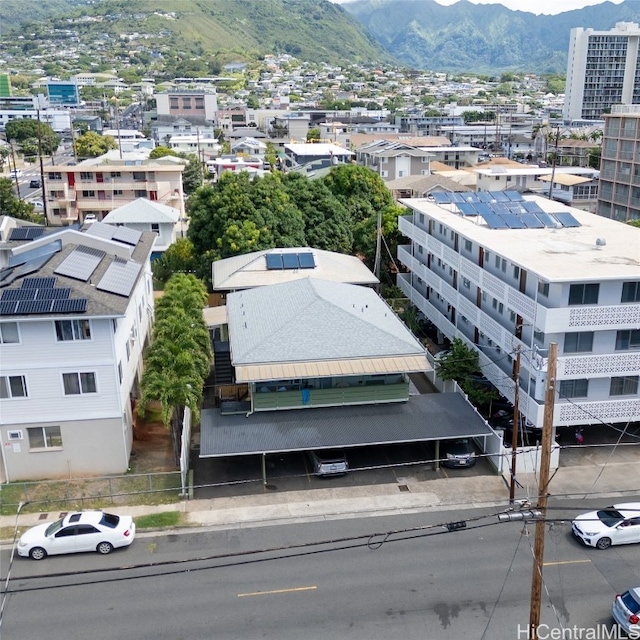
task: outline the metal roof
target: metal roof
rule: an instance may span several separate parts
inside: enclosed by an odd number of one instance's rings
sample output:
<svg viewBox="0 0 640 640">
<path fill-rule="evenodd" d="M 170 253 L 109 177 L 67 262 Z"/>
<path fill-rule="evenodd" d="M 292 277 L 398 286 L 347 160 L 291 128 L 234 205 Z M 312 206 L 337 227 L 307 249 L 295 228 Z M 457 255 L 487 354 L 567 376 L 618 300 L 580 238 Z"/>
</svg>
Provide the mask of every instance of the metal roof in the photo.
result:
<svg viewBox="0 0 640 640">
<path fill-rule="evenodd" d="M 413 396 L 406 402 L 369 405 L 260 412 L 249 415 L 221 415 L 218 409 L 204 409 L 201 415 L 200 458 L 219 457 L 332 448 L 345 448 L 369 445 L 415 442 L 466 437 L 480 437 L 492 434 L 492 430 L 467 401 L 458 393 L 437 393 Z"/>
</svg>

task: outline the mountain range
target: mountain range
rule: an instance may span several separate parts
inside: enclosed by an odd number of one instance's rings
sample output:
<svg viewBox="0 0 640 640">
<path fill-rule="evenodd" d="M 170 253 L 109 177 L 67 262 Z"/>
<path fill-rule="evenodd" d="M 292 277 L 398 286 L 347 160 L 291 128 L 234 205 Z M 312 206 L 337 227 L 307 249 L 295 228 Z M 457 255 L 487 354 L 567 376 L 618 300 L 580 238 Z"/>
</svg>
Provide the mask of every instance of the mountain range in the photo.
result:
<svg viewBox="0 0 640 640">
<path fill-rule="evenodd" d="M 99 23 L 75 23 L 75 28 L 94 36 L 102 29 L 115 34 L 132 32 L 160 33 L 164 43 L 171 42 L 177 50 L 190 51 L 200 56 L 219 55 L 221 51 L 232 53 L 235 58 L 248 60 L 270 53 L 289 53 L 300 59 L 338 64 L 391 62 L 421 70 L 494 74 L 506 71 L 565 74 L 570 31 L 574 26 L 608 30 L 618 22 L 640 22 L 640 1 L 624 0 L 620 5 L 609 2 L 549 16 L 511 10 L 499 4 L 476 5 L 466 0 L 445 7 L 432 0 L 358 0 L 336 5 L 326 0 L 164 0 L 160 3 L 155 0 L 48 0 L 44 2 L 29 2 L 30 10 L 25 12 L 26 0 L 1 0 L 0 5 L 0 22 L 3 26 L 2 38 L 12 38 L 39 25 L 41 33 L 45 26 L 68 25 L 67 18 L 82 16 L 108 16 L 110 20 Z M 158 14 L 173 14 L 171 21 Z"/>
</svg>

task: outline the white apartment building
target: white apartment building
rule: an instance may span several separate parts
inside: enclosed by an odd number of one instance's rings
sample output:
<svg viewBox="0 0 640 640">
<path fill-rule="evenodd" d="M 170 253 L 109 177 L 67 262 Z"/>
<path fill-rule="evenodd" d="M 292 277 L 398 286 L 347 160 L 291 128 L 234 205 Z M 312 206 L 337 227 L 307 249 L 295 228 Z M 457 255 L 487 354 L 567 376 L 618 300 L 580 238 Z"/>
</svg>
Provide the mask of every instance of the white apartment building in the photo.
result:
<svg viewBox="0 0 640 640">
<path fill-rule="evenodd" d="M 399 274 L 397 283 L 414 305 L 450 340 L 457 337 L 478 351 L 482 372 L 511 403 L 515 397 L 513 366 L 518 350 L 522 356 L 519 383 L 519 408 L 528 421 L 542 427 L 548 346 L 553 342 L 558 344 L 557 392 L 554 413 L 554 426 L 623 423 L 640 420 L 639 374 L 640 362 L 640 230 L 536 196 L 521 196 L 515 192 L 484 193 L 435 193 L 431 199 L 401 199 L 411 214 L 399 218 L 399 229 L 412 243 L 398 249 L 398 258 L 409 270 L 409 274 Z"/>
<path fill-rule="evenodd" d="M 605 123 L 602 147 L 600 185 L 597 208 L 597 214 L 622 221 L 640 220 L 640 105 L 613 105 L 610 114 L 605 115 Z"/>
<path fill-rule="evenodd" d="M 613 29 L 606 31 L 597 31 L 593 29 L 575 28 L 571 30 L 568 56 L 565 97 L 563 116 L 565 122 L 580 120 L 601 120 L 604 114 L 613 104 L 640 104 L 640 84 L 638 80 L 640 73 L 640 24 L 629 22 L 619 22 Z"/>
<path fill-rule="evenodd" d="M 76 165 L 45 166 L 44 171 L 43 195 L 46 199 L 47 219 L 50 225 L 56 226 L 82 222 L 88 214 L 93 214 L 99 222 L 111 211 L 141 197 L 180 210 L 180 217 L 184 217 L 185 211 L 182 177 L 187 161 L 173 156 L 149 159 L 150 149 L 141 149 L 135 152 L 121 152 L 113 150 L 99 157 L 88 159 Z"/>
<path fill-rule="evenodd" d="M 44 227 L 16 225 L 0 248 L 0 264 L 9 265 L 0 272 L 0 435 L 1 441 L 0 482 L 76 477 L 127 472 L 133 437 L 133 402 L 138 397 L 142 368 L 142 351 L 152 324 L 154 302 L 149 258 L 156 235 L 95 223 L 85 230 L 61 229 L 51 233 Z"/>
</svg>

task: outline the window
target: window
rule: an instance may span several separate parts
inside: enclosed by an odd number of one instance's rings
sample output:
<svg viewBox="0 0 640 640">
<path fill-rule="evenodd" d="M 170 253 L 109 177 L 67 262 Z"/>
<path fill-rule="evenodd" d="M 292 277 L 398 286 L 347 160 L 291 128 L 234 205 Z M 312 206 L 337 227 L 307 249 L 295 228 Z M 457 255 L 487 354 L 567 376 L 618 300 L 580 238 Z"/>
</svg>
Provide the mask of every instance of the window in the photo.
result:
<svg viewBox="0 0 640 640">
<path fill-rule="evenodd" d="M 513 270 L 513 275 L 514 279 L 518 279 L 520 275 L 520 269 L 519 267 L 514 265 Z"/>
<path fill-rule="evenodd" d="M 470 280 L 467 280 L 469 279 L 463 277 L 462 279 L 462 283 L 464 288 L 469 289 L 470 287 Z"/>
<path fill-rule="evenodd" d="M 61 172 L 49 172 L 47 176 L 48 180 L 62 180 L 62 176 Z"/>
<path fill-rule="evenodd" d="M 93 180 L 93 173 L 89 172 L 80 172 L 80 179 L 83 180 Z"/>
<path fill-rule="evenodd" d="M 121 176 L 121 172 L 111 172 L 110 175 L 111 178 L 120 178 Z"/>
<path fill-rule="evenodd" d="M 65 395 L 73 395 L 95 393 L 97 392 L 95 378 L 95 374 L 90 372 L 83 372 L 81 373 L 69 373 L 63 374 L 63 382 Z"/>
<path fill-rule="evenodd" d="M 135 197 L 138 198 L 146 198 L 147 196 L 148 195 L 146 190 L 135 190 L 134 193 Z"/>
<path fill-rule="evenodd" d="M 62 447 L 61 430 L 59 426 L 49 426 L 47 427 L 37 427 L 27 428 L 30 449 L 37 449 L 58 448 Z"/>
<path fill-rule="evenodd" d="M 25 377 L 21 375 L 15 376 L 0 376 L 0 399 L 22 397 L 27 397 L 26 382 Z"/>
<path fill-rule="evenodd" d="M 628 302 L 640 302 L 640 282 L 623 282 L 621 302 L 623 303 Z"/>
<path fill-rule="evenodd" d="M 564 345 L 564 353 L 592 352 L 593 342 L 593 332 L 571 332 L 565 334 Z"/>
<path fill-rule="evenodd" d="M 595 284 L 575 284 L 570 286 L 569 299 L 569 305 L 579 305 L 598 304 L 599 284 Z"/>
<path fill-rule="evenodd" d="M 470 240 L 466 240 L 465 239 L 464 244 L 465 251 L 470 252 L 472 251 L 472 243 Z"/>
<path fill-rule="evenodd" d="M 160 224 L 158 223 L 151 223 L 151 231 L 159 234 L 160 232 Z"/>
<path fill-rule="evenodd" d="M 624 377 L 615 377 L 611 378 L 610 389 L 610 396 L 633 395 L 637 395 L 638 391 L 638 384 L 639 376 L 628 376 Z"/>
<path fill-rule="evenodd" d="M 539 294 L 545 297 L 548 297 L 549 293 L 549 283 L 539 281 L 538 284 L 537 289 Z"/>
<path fill-rule="evenodd" d="M 588 393 L 589 379 L 577 379 L 575 380 L 566 380 L 560 381 L 560 387 L 559 392 L 560 398 L 582 398 L 587 397 Z"/>
<path fill-rule="evenodd" d="M 10 344 L 19 343 L 18 326 L 16 322 L 9 322 L 5 323 L 0 323 L 0 344 Z"/>
<path fill-rule="evenodd" d="M 88 198 L 89 197 L 93 198 L 94 196 L 95 198 L 95 191 L 93 190 L 82 190 L 82 197 Z"/>
<path fill-rule="evenodd" d="M 133 174 L 133 180 L 136 181 L 145 181 L 146 179 L 146 172 L 134 171 Z"/>
<path fill-rule="evenodd" d="M 118 372 L 119 382 L 122 383 L 123 379 L 123 373 L 122 364 L 120 361 L 118 364 Z"/>
<path fill-rule="evenodd" d="M 88 340 L 91 339 L 90 324 L 89 320 L 64 320 L 55 322 L 56 336 L 58 341 Z"/>
<path fill-rule="evenodd" d="M 617 332 L 615 349 L 618 350 L 640 349 L 640 329 L 635 330 L 622 330 Z"/>
<path fill-rule="evenodd" d="M 125 345 L 126 347 L 126 351 L 127 361 L 131 360 L 130 359 L 131 352 L 130 341 L 127 341 Z"/>
<path fill-rule="evenodd" d="M 545 340 L 545 336 L 544 332 L 538 330 L 534 330 L 534 340 L 543 344 L 544 344 Z"/>
</svg>

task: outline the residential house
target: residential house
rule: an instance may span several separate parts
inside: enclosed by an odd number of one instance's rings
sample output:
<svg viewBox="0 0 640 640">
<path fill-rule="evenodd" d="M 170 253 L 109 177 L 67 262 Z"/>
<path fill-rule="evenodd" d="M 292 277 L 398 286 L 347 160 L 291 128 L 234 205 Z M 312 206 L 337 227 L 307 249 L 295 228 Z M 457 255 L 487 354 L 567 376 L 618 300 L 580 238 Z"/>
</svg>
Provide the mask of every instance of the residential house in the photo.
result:
<svg viewBox="0 0 640 640">
<path fill-rule="evenodd" d="M 286 166 L 290 168 L 303 165 L 314 162 L 324 161 L 330 164 L 341 164 L 349 162 L 355 153 L 337 145 L 324 143 L 293 143 L 284 145 L 285 161 Z"/>
<path fill-rule="evenodd" d="M 155 234 L 96 223 L 82 230 L 15 227 L 1 253 L 8 253 L 8 266 L 0 272 L 0 437 L 2 441 L 0 480 L 5 482 L 127 473 L 133 438 L 134 410 L 142 372 L 142 351 L 150 330 L 154 308 L 150 256 Z"/>
<path fill-rule="evenodd" d="M 200 458 L 218 458 L 256 454 L 264 457 L 268 454 L 323 448 L 343 448 L 395 442 L 408 442 L 489 435 L 492 431 L 459 393 L 412 395 L 409 373 L 430 370 L 425 350 L 381 297 L 371 288 L 309 277 L 228 293 L 226 311 L 220 326 L 214 329 L 214 403 L 201 411 Z"/>
<path fill-rule="evenodd" d="M 434 199 L 402 199 L 411 214 L 399 217 L 399 230 L 411 243 L 398 249 L 398 259 L 409 271 L 398 275 L 397 284 L 422 314 L 440 331 L 443 340 L 459 338 L 477 352 L 483 373 L 511 403 L 515 399 L 514 360 L 521 354 L 518 382 L 519 408 L 525 419 L 540 428 L 544 421 L 548 344 L 557 343 L 559 352 L 553 423 L 555 427 L 626 423 L 640 420 L 639 374 L 640 370 L 640 230 L 542 198 L 512 192 L 434 193 Z"/>
<path fill-rule="evenodd" d="M 186 160 L 171 156 L 149 160 L 149 149 L 126 153 L 115 150 L 96 158 L 88 159 L 75 165 L 44 166 L 43 196 L 47 199 L 47 219 L 49 224 L 56 226 L 82 222 L 90 213 L 100 220 L 111 211 L 138 198 L 146 198 L 179 210 L 182 218 L 185 214 L 182 174 L 186 165 Z"/>
<path fill-rule="evenodd" d="M 132 229 L 138 232 L 152 231 L 156 235 L 150 260 L 160 257 L 178 237 L 184 237 L 186 232 L 186 220 L 180 216 L 180 210 L 143 198 L 139 198 L 113 210 L 103 218 L 103 222 L 110 225 Z"/>
<path fill-rule="evenodd" d="M 259 140 L 253 137 L 245 137 L 231 144 L 231 153 L 241 156 L 246 156 L 257 157 L 263 159 L 267 148 L 267 144 L 263 140 Z"/>
</svg>

